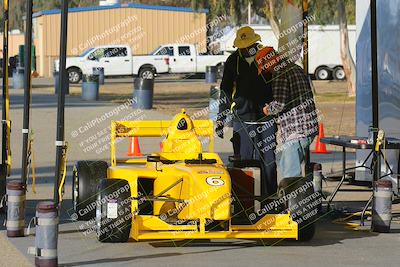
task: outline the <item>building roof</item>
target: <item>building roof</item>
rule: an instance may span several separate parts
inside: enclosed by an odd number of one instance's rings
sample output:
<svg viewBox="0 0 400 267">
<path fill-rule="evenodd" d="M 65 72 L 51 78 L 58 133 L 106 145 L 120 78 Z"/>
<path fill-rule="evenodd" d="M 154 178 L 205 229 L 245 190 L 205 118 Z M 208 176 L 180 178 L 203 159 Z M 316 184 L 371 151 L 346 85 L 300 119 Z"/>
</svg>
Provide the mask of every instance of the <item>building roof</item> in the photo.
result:
<svg viewBox="0 0 400 267">
<path fill-rule="evenodd" d="M 210 11 L 207 9 L 203 9 L 195 10 L 191 8 L 184 7 L 164 6 L 154 5 L 150 5 L 134 3 L 130 3 L 128 4 L 119 4 L 107 6 L 93 6 L 74 8 L 69 8 L 69 13 L 80 12 L 86 12 L 91 11 L 106 10 L 122 8 L 126 8 L 147 9 L 157 10 L 172 11 L 182 12 L 203 13 L 207 13 Z M 37 12 L 33 14 L 33 18 L 38 17 L 45 15 L 61 14 L 61 9 L 55 9 L 53 10 L 46 10 Z"/>
</svg>

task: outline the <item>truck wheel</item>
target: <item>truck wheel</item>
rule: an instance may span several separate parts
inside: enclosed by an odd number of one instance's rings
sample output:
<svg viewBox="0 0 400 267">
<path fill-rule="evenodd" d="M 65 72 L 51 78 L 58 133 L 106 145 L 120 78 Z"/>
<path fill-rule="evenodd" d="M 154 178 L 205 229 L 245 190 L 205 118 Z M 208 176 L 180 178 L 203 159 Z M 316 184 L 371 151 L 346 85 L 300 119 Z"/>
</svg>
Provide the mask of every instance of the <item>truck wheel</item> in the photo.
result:
<svg viewBox="0 0 400 267">
<path fill-rule="evenodd" d="M 333 72 L 333 76 L 335 80 L 345 80 L 346 78 L 346 77 L 343 67 L 339 66 L 338 66 L 334 68 Z"/>
<path fill-rule="evenodd" d="M 222 79 L 224 71 L 224 65 L 225 64 L 221 63 L 217 65 L 217 77 L 218 79 Z"/>
<path fill-rule="evenodd" d="M 71 84 L 75 84 L 79 83 L 82 78 L 82 73 L 80 69 L 75 67 L 74 67 L 67 69 L 68 73 L 69 81 Z"/>
<path fill-rule="evenodd" d="M 132 223 L 131 198 L 131 192 L 129 184 L 126 180 L 118 179 L 104 179 L 100 181 L 99 190 L 96 203 L 96 225 L 97 237 L 100 242 L 109 243 L 127 242 L 129 240 Z"/>
<path fill-rule="evenodd" d="M 153 68 L 147 67 L 143 67 L 145 68 L 140 69 L 139 76 L 140 78 L 145 79 L 154 79 L 155 75 L 155 70 Z"/>
<path fill-rule="evenodd" d="M 278 192 L 280 197 L 285 197 L 287 210 L 292 214 L 292 219 L 298 223 L 298 239 L 301 241 L 308 241 L 312 239 L 315 233 L 315 222 L 319 204 L 321 200 L 321 196 L 316 192 L 314 190 L 312 182 L 302 177 L 296 177 L 294 178 L 285 178 L 280 182 Z"/>
<path fill-rule="evenodd" d="M 331 76 L 331 71 L 328 67 L 322 66 L 323 67 L 318 67 L 315 72 L 315 78 L 318 80 L 329 80 Z"/>
<path fill-rule="evenodd" d="M 107 177 L 107 172 L 108 164 L 103 161 L 78 161 L 75 165 L 73 171 L 73 187 L 72 194 L 74 213 L 75 211 L 74 219 L 84 221 L 88 221 L 95 218 L 96 213 L 95 208 L 95 203 L 97 191 L 98 184 L 100 180 Z"/>
</svg>

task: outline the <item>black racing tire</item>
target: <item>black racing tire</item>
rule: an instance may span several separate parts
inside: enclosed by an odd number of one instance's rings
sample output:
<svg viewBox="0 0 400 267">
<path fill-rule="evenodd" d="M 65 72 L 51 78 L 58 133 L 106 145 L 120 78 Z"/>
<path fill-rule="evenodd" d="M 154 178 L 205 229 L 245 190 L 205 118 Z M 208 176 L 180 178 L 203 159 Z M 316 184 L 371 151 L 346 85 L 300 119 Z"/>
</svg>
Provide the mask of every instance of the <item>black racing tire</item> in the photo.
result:
<svg viewBox="0 0 400 267">
<path fill-rule="evenodd" d="M 279 184 L 278 193 L 280 197 L 286 196 L 286 208 L 292 215 L 292 219 L 297 222 L 299 231 L 298 236 L 298 241 L 310 241 L 314 236 L 316 229 L 315 221 L 316 221 L 318 211 L 318 207 L 322 197 L 316 192 L 314 190 L 312 182 L 302 177 L 295 177 L 293 178 L 284 178 Z"/>
<path fill-rule="evenodd" d="M 100 181 L 99 188 L 99 194 L 97 195 L 96 208 L 96 234 L 99 241 L 105 243 L 120 243 L 127 242 L 130 236 L 130 232 L 132 225 L 131 196 L 131 192 L 129 184 L 126 180 L 118 179 L 105 179 Z"/>
<path fill-rule="evenodd" d="M 103 161 L 79 161 L 74 165 L 73 174 L 72 195 L 74 214 L 74 219 L 81 221 L 88 221 L 94 219 L 96 215 L 95 203 L 99 181 L 107 177 L 107 172 L 108 166 L 107 162 Z"/>
<path fill-rule="evenodd" d="M 82 79 L 82 71 L 77 67 L 71 67 L 67 69 L 68 73 L 68 75 L 69 83 L 74 84 L 78 84 Z"/>
<path fill-rule="evenodd" d="M 154 79 L 155 77 L 155 73 L 156 75 L 155 69 L 151 67 L 144 67 L 140 69 L 139 74 L 139 78 L 146 79 Z"/>
</svg>

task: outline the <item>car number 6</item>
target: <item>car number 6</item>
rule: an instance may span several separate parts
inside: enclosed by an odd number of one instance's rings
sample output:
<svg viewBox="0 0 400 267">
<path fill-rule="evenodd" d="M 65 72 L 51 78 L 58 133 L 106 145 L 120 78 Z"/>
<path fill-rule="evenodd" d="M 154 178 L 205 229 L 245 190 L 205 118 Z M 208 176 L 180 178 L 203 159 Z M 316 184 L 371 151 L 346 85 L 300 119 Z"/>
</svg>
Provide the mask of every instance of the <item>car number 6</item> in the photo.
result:
<svg viewBox="0 0 400 267">
<path fill-rule="evenodd" d="M 213 186 L 220 186 L 224 185 L 224 181 L 222 180 L 220 176 L 211 176 L 206 179 L 207 184 Z"/>
</svg>

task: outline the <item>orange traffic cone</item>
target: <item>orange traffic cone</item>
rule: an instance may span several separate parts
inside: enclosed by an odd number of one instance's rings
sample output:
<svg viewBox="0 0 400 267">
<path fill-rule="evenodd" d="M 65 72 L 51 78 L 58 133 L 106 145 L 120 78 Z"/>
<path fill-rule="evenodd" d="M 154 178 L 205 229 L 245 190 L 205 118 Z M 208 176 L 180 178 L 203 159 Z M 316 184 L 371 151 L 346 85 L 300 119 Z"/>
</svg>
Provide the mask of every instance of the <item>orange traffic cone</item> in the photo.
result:
<svg viewBox="0 0 400 267">
<path fill-rule="evenodd" d="M 138 137 L 131 137 L 128 151 L 127 156 L 143 156 L 143 155 L 140 150 L 140 146 Z"/>
<path fill-rule="evenodd" d="M 316 140 L 315 151 L 313 151 L 313 153 L 322 154 L 327 154 L 331 153 L 326 149 L 326 144 L 322 143 L 320 140 L 320 139 L 325 137 L 324 132 L 324 128 L 323 123 L 320 123 L 319 128 L 319 133 Z"/>
</svg>

